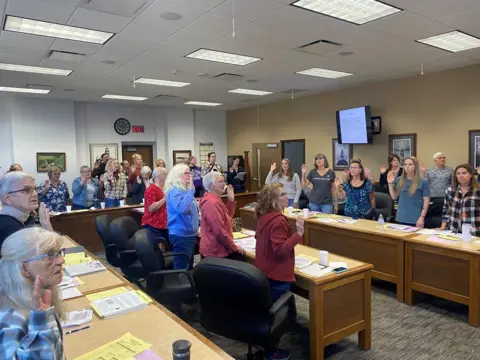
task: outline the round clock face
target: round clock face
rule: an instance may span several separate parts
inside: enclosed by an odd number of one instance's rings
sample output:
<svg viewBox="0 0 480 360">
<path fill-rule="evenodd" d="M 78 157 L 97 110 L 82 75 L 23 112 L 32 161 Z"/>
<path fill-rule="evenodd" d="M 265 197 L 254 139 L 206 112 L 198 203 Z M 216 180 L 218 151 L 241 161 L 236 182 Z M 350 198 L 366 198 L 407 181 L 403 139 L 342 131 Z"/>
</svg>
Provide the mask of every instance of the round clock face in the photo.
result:
<svg viewBox="0 0 480 360">
<path fill-rule="evenodd" d="M 129 121 L 127 119 L 123 118 L 120 118 L 115 121 L 114 126 L 115 131 L 120 135 L 125 135 L 129 133 L 131 129 L 131 125 Z"/>
</svg>

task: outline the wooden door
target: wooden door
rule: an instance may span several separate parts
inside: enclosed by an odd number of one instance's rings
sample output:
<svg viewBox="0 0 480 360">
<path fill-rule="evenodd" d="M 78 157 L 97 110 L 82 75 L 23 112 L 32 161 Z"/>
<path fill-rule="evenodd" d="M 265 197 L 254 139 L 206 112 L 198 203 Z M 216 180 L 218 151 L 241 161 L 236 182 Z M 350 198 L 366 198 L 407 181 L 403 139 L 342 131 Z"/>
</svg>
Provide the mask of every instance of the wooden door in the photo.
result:
<svg viewBox="0 0 480 360">
<path fill-rule="evenodd" d="M 261 189 L 265 183 L 266 178 L 270 169 L 270 167 L 273 161 L 276 161 L 277 166 L 281 166 L 281 157 L 282 155 L 280 143 L 253 143 L 252 146 L 252 163 L 251 186 L 252 191 L 257 191 Z"/>
<path fill-rule="evenodd" d="M 152 170 L 155 166 L 153 155 L 153 145 L 122 145 L 122 160 L 128 160 L 131 165 L 132 163 L 132 156 L 136 153 L 142 155 L 144 165 L 149 166 Z"/>
</svg>

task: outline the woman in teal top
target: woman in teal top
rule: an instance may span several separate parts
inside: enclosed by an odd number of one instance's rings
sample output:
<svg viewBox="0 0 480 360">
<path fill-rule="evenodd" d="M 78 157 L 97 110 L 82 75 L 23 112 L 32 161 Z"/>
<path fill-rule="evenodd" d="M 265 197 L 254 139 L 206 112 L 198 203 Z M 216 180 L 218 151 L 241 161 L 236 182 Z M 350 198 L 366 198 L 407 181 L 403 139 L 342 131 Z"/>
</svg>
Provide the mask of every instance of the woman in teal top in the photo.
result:
<svg viewBox="0 0 480 360">
<path fill-rule="evenodd" d="M 396 179 L 393 173 L 389 172 L 387 177 L 389 192 L 393 200 L 398 199 L 398 207 L 395 222 L 419 227 L 423 227 L 426 214 L 429 206 L 430 194 L 428 181 L 420 176 L 420 170 L 418 161 L 415 157 L 411 156 L 405 158 L 402 176 Z"/>
</svg>

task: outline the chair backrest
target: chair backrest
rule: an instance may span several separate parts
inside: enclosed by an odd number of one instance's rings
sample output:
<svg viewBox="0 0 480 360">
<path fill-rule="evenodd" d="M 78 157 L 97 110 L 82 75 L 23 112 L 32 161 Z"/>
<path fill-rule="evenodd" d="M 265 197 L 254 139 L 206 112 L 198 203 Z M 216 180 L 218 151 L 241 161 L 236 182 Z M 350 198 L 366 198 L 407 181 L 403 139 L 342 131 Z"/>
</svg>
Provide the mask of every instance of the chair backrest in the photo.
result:
<svg viewBox="0 0 480 360">
<path fill-rule="evenodd" d="M 134 245 L 137 256 L 143 268 L 147 274 L 156 271 L 164 269 L 164 260 L 163 255 L 158 246 L 158 242 L 154 234 L 150 230 L 146 229 L 139 229 L 135 234 L 133 238 Z"/>
<path fill-rule="evenodd" d="M 113 219 L 111 215 L 100 215 L 95 218 L 95 220 L 96 230 L 102 241 L 105 247 L 108 245 L 113 243 L 110 237 L 110 225 Z"/>
<path fill-rule="evenodd" d="M 133 250 L 134 248 L 132 236 L 140 229 L 137 223 L 132 217 L 127 216 L 123 216 L 115 219 L 111 222 L 110 227 L 110 237 L 117 247 L 119 251 L 128 250 Z"/>
<path fill-rule="evenodd" d="M 375 195 L 376 208 L 375 209 L 378 215 L 382 214 L 384 218 L 385 218 L 393 216 L 394 204 L 392 199 L 389 194 L 378 192 L 376 192 Z"/>
<path fill-rule="evenodd" d="M 206 258 L 199 263 L 195 268 L 193 272 L 193 276 L 201 304 L 203 314 L 209 316 L 226 316 L 225 321 L 228 321 L 227 318 L 238 317 L 246 313 L 250 317 L 267 312 L 272 305 L 272 300 L 269 285 L 266 277 L 259 269 L 252 265 L 247 263 L 228 259 L 218 258 Z"/>
</svg>

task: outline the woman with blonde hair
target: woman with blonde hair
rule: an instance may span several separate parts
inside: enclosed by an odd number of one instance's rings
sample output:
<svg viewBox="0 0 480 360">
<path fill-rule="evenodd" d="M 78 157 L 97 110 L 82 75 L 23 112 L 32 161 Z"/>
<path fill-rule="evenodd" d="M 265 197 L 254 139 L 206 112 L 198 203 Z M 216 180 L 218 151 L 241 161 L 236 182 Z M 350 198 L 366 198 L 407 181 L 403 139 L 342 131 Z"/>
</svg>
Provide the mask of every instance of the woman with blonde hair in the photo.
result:
<svg viewBox="0 0 480 360">
<path fill-rule="evenodd" d="M 19 231 L 9 236 L 3 244 L 0 265 L 0 359 L 64 359 L 63 350 L 63 339 L 60 319 L 64 317 L 64 310 L 58 287 L 62 280 L 62 266 L 64 262 L 64 249 L 61 248 L 63 241 L 62 237 L 56 233 L 36 227 L 31 227 Z"/>
<path fill-rule="evenodd" d="M 39 201 L 45 203 L 49 211 L 56 212 L 66 212 L 66 206 L 70 200 L 70 196 L 67 184 L 64 181 L 60 180 L 61 173 L 59 167 L 53 166 L 48 168 L 47 174 L 50 180 L 45 181 L 40 184 Z"/>
<path fill-rule="evenodd" d="M 392 171 L 388 173 L 387 177 L 389 192 L 393 200 L 398 199 L 398 207 L 395 222 L 419 227 L 423 227 L 426 215 L 428 210 L 430 198 L 430 194 L 428 181 L 420 176 L 420 169 L 418 161 L 415 157 L 411 156 L 404 159 L 403 174 L 395 180 L 395 175 Z"/>
<path fill-rule="evenodd" d="M 162 159 L 157 159 L 155 165 L 156 163 L 156 167 L 159 168 L 159 167 L 161 168 L 165 168 L 166 170 L 166 164 L 164 160 Z"/>
<path fill-rule="evenodd" d="M 329 164 L 325 155 L 321 154 L 315 155 L 314 168 L 307 173 L 307 167 L 304 163 L 302 166 L 302 188 L 308 187 L 311 183 L 312 187 L 309 197 L 309 202 L 308 206 L 311 211 L 319 211 L 323 213 L 328 213 L 332 214 L 334 211 L 334 200 L 336 206 L 337 200 L 335 195 L 335 186 L 334 182 L 336 177 L 335 172 L 329 168 Z"/>
<path fill-rule="evenodd" d="M 285 158 L 281 162 L 281 168 L 278 172 L 274 173 L 277 167 L 276 161 L 273 161 L 268 174 L 265 182 L 266 184 L 279 183 L 283 185 L 288 195 L 288 206 L 293 206 L 294 208 L 298 208 L 298 204 L 301 193 L 301 186 L 300 179 L 297 173 L 292 172 L 291 163 L 289 159 Z"/>
<path fill-rule="evenodd" d="M 167 206 L 168 224 L 169 237 L 173 248 L 173 253 L 186 253 L 188 257 L 178 256 L 174 256 L 174 269 L 187 269 L 193 266 L 193 259 L 196 237 L 199 226 L 199 220 L 198 207 L 194 197 L 195 189 L 192 182 L 190 169 L 188 165 L 182 164 L 177 164 L 169 171 L 165 184 L 165 189 L 167 193 L 166 202 Z"/>
<path fill-rule="evenodd" d="M 142 155 L 137 153 L 136 153 L 132 155 L 132 164 L 131 166 L 129 175 L 127 177 L 128 194 L 129 196 L 131 195 L 133 186 L 137 180 L 138 177 L 141 177 L 141 171 L 143 166 L 143 162 Z"/>
<path fill-rule="evenodd" d="M 108 162 L 106 166 L 106 172 L 103 177 L 103 181 L 105 192 L 104 191 L 105 201 L 105 208 L 118 207 L 120 204 L 120 200 L 127 198 L 127 182 L 126 177 L 121 170 L 118 160 L 111 158 Z"/>
</svg>

